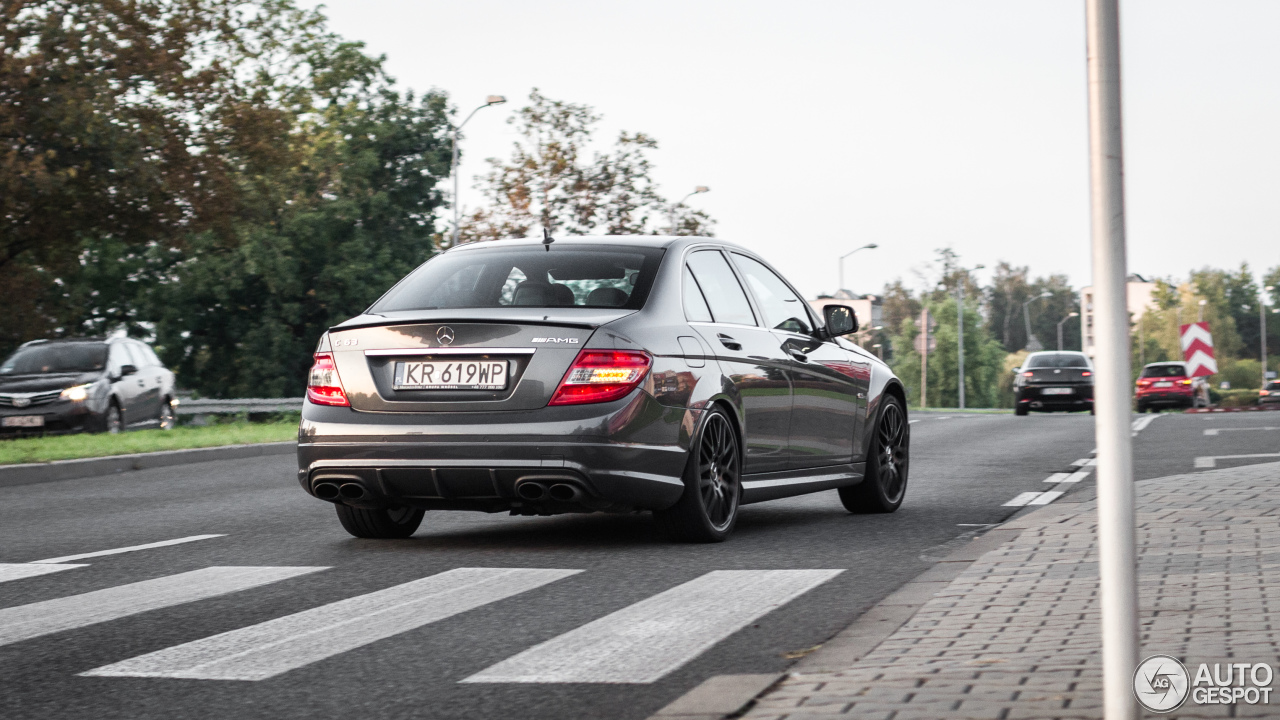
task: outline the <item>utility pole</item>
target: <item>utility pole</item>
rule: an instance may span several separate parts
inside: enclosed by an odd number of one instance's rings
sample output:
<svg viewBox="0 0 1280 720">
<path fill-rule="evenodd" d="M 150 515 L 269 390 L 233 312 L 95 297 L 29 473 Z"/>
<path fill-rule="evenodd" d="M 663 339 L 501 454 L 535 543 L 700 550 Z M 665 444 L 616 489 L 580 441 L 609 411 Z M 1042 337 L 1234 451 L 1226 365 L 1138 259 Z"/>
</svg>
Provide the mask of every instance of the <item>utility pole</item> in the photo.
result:
<svg viewBox="0 0 1280 720">
<path fill-rule="evenodd" d="M 1267 332 L 1266 315 L 1265 294 L 1274 290 L 1274 286 L 1265 286 L 1259 296 L 1260 335 L 1262 383 L 1261 388 L 1265 389 L 1267 384 L 1267 367 L 1268 363 L 1267 346 Z"/>
<path fill-rule="evenodd" d="M 967 275 L 959 283 L 957 290 L 957 311 L 958 375 L 958 406 L 961 410 L 965 409 L 965 383 L 964 360 L 964 335 L 963 331 L 964 323 L 964 281 Z"/>
<path fill-rule="evenodd" d="M 1095 395 L 1097 460 L 1096 467 L 1104 717 L 1108 720 L 1135 720 L 1138 716 L 1132 682 L 1138 659 L 1138 608 L 1135 539 L 1135 498 L 1130 420 L 1131 407 L 1129 327 L 1126 296 L 1126 258 L 1118 0 L 1086 0 L 1086 21 L 1090 156 L 1092 269 L 1094 290 L 1096 354 Z"/>
<path fill-rule="evenodd" d="M 929 352 L 929 324 L 930 320 L 928 307 L 924 307 L 921 312 L 921 334 L 923 341 L 921 345 L 921 389 L 920 391 L 921 397 L 920 403 L 923 410 L 927 405 L 927 359 Z"/>
</svg>

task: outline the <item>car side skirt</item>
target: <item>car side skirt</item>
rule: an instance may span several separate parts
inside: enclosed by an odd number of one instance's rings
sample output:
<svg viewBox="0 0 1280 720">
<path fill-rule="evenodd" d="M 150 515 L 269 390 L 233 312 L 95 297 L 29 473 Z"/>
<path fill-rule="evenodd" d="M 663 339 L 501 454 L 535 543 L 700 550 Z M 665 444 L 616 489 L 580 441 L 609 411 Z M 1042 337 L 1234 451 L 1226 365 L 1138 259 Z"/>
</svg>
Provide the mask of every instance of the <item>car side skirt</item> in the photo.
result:
<svg viewBox="0 0 1280 720">
<path fill-rule="evenodd" d="M 865 473 L 865 462 L 860 462 L 817 468 L 811 468 L 745 476 L 741 482 L 743 490 L 741 504 L 747 504 L 800 495 L 857 484 L 863 480 Z"/>
</svg>

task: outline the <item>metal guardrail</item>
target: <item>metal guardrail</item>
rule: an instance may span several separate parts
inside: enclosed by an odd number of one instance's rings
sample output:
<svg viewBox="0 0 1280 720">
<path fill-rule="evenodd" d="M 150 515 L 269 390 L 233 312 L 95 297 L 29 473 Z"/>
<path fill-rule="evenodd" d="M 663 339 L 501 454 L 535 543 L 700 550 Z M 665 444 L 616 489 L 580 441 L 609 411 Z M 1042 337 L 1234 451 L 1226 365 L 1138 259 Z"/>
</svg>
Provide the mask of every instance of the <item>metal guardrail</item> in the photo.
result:
<svg viewBox="0 0 1280 720">
<path fill-rule="evenodd" d="M 248 398 L 226 399 L 189 399 L 180 397 L 175 411 L 179 415 L 234 414 L 240 413 L 300 411 L 305 398 Z"/>
</svg>

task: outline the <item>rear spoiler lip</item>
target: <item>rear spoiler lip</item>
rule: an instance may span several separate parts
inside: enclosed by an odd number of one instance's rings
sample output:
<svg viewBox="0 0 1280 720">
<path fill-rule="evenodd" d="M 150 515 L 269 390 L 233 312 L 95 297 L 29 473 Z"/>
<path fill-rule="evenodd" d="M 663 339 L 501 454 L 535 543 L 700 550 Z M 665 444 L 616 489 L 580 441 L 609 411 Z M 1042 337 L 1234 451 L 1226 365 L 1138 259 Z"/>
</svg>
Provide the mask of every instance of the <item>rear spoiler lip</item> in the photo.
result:
<svg viewBox="0 0 1280 720">
<path fill-rule="evenodd" d="M 393 317 L 366 314 L 355 317 L 329 328 L 330 332 L 342 331 L 360 328 L 449 323 L 464 323 L 569 327 L 593 330 L 640 311 L 637 310 L 622 310 L 612 311 L 602 308 L 592 313 L 583 313 L 581 318 L 554 316 L 549 313 L 523 314 L 503 317 L 487 313 L 470 315 L 459 313 L 441 317 L 442 313 L 429 312 L 405 317 Z M 554 308 L 539 308 L 535 310 L 551 310 Z"/>
</svg>

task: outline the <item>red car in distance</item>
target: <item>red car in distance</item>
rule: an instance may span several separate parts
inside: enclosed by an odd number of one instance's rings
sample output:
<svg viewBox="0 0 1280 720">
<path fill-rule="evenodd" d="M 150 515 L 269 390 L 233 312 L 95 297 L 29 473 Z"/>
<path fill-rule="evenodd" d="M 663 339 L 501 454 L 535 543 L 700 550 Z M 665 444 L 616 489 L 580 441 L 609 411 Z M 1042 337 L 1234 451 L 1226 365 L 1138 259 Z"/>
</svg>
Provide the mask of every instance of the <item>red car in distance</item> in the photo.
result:
<svg viewBox="0 0 1280 720">
<path fill-rule="evenodd" d="M 1144 413 L 1164 408 L 1186 408 L 1207 407 L 1209 403 L 1208 384 L 1204 377 L 1188 377 L 1185 362 L 1162 362 L 1145 365 L 1136 383 L 1135 396 L 1137 412 Z"/>
</svg>

